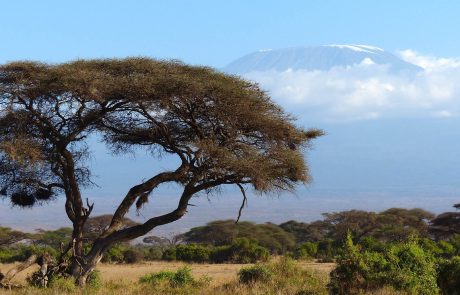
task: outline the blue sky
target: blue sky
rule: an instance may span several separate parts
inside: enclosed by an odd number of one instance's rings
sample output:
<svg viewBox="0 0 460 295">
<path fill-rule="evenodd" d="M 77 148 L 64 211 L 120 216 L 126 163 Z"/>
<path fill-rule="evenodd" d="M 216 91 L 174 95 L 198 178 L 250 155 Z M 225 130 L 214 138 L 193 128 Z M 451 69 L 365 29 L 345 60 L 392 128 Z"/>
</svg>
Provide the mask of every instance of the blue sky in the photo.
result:
<svg viewBox="0 0 460 295">
<path fill-rule="evenodd" d="M 436 56 L 460 56 L 460 21 L 460 1 L 390 1 L 329 1 L 325 0 L 295 1 L 242 0 L 236 1 L 115 1 L 28 1 L 22 0 L 4 1 L 1 6 L 0 29 L 1 40 L 0 53 L 0 63 L 21 59 L 30 59 L 51 62 L 59 62 L 78 58 L 99 57 L 149 56 L 161 58 L 177 58 L 189 63 L 221 67 L 244 54 L 260 49 L 323 44 L 372 44 L 393 52 L 398 50 L 409 49 Z"/>
<path fill-rule="evenodd" d="M 284 217 L 310 221 L 322 212 L 355 208 L 379 210 L 395 206 L 411 207 L 420 206 L 438 212 L 448 210 L 459 194 L 460 164 L 460 70 L 460 1 L 401 0 L 371 1 L 320 0 L 278 1 L 273 0 L 181 1 L 102 1 L 0 0 L 0 63 L 24 59 L 48 62 L 60 62 L 83 58 L 142 56 L 179 59 L 185 62 L 221 68 L 241 56 L 258 50 L 325 44 L 366 44 L 380 47 L 424 68 L 415 78 L 391 74 L 379 65 L 362 65 L 312 73 L 303 71 L 267 73 L 249 76 L 269 90 L 274 100 L 301 119 L 300 123 L 309 127 L 310 111 L 321 117 L 339 118 L 343 124 L 322 123 L 315 126 L 325 129 L 328 135 L 318 140 L 308 156 L 314 181 L 307 191 L 303 187 L 298 194 L 303 203 L 294 198 L 289 206 L 276 203 L 276 199 L 254 198 L 249 202 L 259 202 L 260 211 L 246 214 L 243 218 L 258 216 L 255 220 L 280 222 Z M 93 144 L 95 155 L 90 165 L 94 168 L 95 180 L 102 188 L 89 191 L 89 198 L 108 197 L 106 202 L 97 201 L 96 214 L 112 212 L 114 205 L 111 198 L 120 199 L 127 188 L 151 174 L 151 169 L 165 168 L 155 160 L 147 162 L 146 157 L 114 159 L 106 155 L 101 145 Z M 203 203 L 203 209 L 192 225 L 198 225 L 215 218 L 234 218 L 240 201 L 238 194 L 238 200 L 232 199 L 230 203 Z M 29 218 L 46 227 L 60 226 L 66 216 L 54 215 L 62 205 L 62 201 L 56 205 L 30 211 Z M 0 219 L 0 224 L 15 226 L 18 210 L 2 210 L 10 205 L 0 202 Z M 155 198 L 145 217 L 158 208 Z M 164 204 L 175 205 L 166 193 Z M 174 192 L 175 187 L 162 191 Z"/>
</svg>

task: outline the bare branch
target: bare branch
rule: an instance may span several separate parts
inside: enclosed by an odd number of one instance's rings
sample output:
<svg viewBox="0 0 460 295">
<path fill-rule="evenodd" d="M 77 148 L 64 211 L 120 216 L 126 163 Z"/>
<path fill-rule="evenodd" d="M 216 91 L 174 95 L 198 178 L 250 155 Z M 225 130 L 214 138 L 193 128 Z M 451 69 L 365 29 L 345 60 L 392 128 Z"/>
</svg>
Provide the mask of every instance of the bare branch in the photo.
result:
<svg viewBox="0 0 460 295">
<path fill-rule="evenodd" d="M 238 186 L 243 196 L 243 200 L 241 205 L 239 209 L 238 216 L 235 222 L 235 224 L 238 223 L 239 220 L 241 216 L 242 211 L 245 206 L 247 206 L 247 198 L 245 190 L 241 184 L 237 183 L 236 185 Z"/>
</svg>

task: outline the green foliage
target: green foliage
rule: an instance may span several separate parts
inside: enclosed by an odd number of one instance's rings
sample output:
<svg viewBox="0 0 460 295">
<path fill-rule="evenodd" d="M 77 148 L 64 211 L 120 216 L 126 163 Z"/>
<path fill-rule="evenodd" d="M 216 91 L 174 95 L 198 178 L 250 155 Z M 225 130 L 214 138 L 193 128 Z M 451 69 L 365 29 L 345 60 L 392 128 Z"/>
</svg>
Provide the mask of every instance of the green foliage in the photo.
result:
<svg viewBox="0 0 460 295">
<path fill-rule="evenodd" d="M 250 222 L 240 222 L 236 223 L 232 220 L 222 220 L 211 222 L 204 226 L 193 228 L 188 232 L 184 234 L 184 241 L 193 243 L 197 243 L 209 245 L 219 246 L 232 244 L 236 239 L 244 238 L 255 241 L 260 245 L 270 250 L 271 253 L 278 254 L 282 254 L 289 250 L 293 250 L 295 247 L 295 237 L 291 234 L 285 231 L 277 225 L 271 223 L 257 224 Z"/>
<path fill-rule="evenodd" d="M 11 228 L 7 227 L 1 227 L 0 225 L 0 247 L 5 246 L 13 245 L 14 244 L 25 239 L 29 238 L 30 236 L 29 234 L 21 232 L 22 231 L 12 230 Z"/>
<path fill-rule="evenodd" d="M 132 264 L 141 262 L 144 258 L 143 252 L 138 249 L 134 247 L 130 248 L 129 248 L 124 251 L 123 252 L 123 262 Z"/>
<path fill-rule="evenodd" d="M 439 292 L 436 282 L 436 273 L 435 260 L 432 254 L 425 251 L 413 241 L 408 243 L 398 244 L 390 246 L 387 254 L 389 262 L 394 266 L 394 271 L 390 274 L 392 279 L 391 284 L 398 290 L 403 290 L 412 294 L 428 295 L 435 294 Z"/>
<path fill-rule="evenodd" d="M 210 249 L 201 245 L 193 244 L 189 244 L 187 245 L 177 245 L 175 248 L 176 260 L 184 261 L 189 262 L 196 262 L 201 263 L 209 261 L 210 251 Z"/>
<path fill-rule="evenodd" d="M 17 244 L 7 247 L 0 247 L 0 263 L 10 263 L 18 261 L 24 261 L 32 255 L 34 254 L 39 255 L 46 253 L 50 254 L 52 257 L 56 258 L 59 254 L 58 250 L 53 248 L 49 246 L 29 245 L 21 244 Z"/>
<path fill-rule="evenodd" d="M 318 250 L 318 243 L 316 242 L 307 242 L 300 244 L 297 248 L 294 253 L 294 257 L 299 259 L 300 258 L 313 258 L 317 256 Z"/>
<path fill-rule="evenodd" d="M 41 230 L 35 235 L 34 239 L 34 243 L 40 245 L 49 246 L 55 249 L 60 249 L 61 245 L 65 245 L 71 241 L 72 233 L 72 228 L 63 227 L 56 230 L 49 230 L 47 231 Z"/>
<path fill-rule="evenodd" d="M 460 295 L 460 256 L 456 256 L 451 259 L 441 259 L 438 263 L 438 276 L 437 280 L 439 288 L 442 290 L 441 294 L 450 295 Z"/>
<path fill-rule="evenodd" d="M 369 251 L 375 251 L 380 252 L 385 250 L 386 245 L 387 244 L 371 236 L 365 236 L 367 237 L 363 237 L 359 242 L 359 244 L 362 248 L 363 249 Z"/>
<path fill-rule="evenodd" d="M 460 256 L 460 234 L 454 234 L 456 235 L 451 236 L 449 240 L 449 243 L 453 246 L 454 250 L 454 251 L 453 255 L 458 256 Z"/>
<path fill-rule="evenodd" d="M 122 263 L 124 260 L 124 253 L 127 249 L 126 245 L 121 244 L 117 244 L 113 246 L 104 254 L 104 255 L 102 259 L 103 262 L 112 263 Z"/>
<path fill-rule="evenodd" d="M 308 241 L 318 242 L 330 239 L 337 243 L 341 243 L 349 230 L 358 241 L 364 238 L 370 236 L 382 242 L 403 241 L 413 234 L 423 237 L 427 237 L 429 228 L 428 221 L 435 216 L 431 213 L 421 209 L 412 209 L 392 208 L 385 211 L 377 213 L 358 210 L 352 210 L 340 212 L 324 213 L 324 219 L 308 223 L 303 223 L 291 221 L 279 225 L 282 228 L 295 236 L 298 243 L 302 243 Z"/>
<path fill-rule="evenodd" d="M 255 242 L 245 238 L 241 238 L 235 240 L 232 244 L 214 247 L 210 246 L 207 247 L 199 244 L 194 244 L 178 245 L 165 250 L 162 257 L 163 260 L 172 261 L 176 260 L 180 261 L 204 263 L 204 262 L 219 263 L 227 262 L 238 263 L 254 263 L 260 261 L 265 261 L 269 258 L 270 254 L 269 250 L 259 245 Z"/>
<path fill-rule="evenodd" d="M 88 275 L 87 282 L 87 286 L 92 289 L 95 290 L 99 290 L 103 285 L 102 277 L 101 276 L 101 272 L 98 270 L 94 270 Z"/>
<path fill-rule="evenodd" d="M 197 280 L 193 276 L 189 267 L 184 266 L 176 271 L 163 271 L 147 275 L 140 278 L 140 283 L 145 283 L 155 285 L 161 285 L 167 283 L 170 287 L 175 288 L 179 288 L 191 286 L 192 287 L 204 286 L 210 282 L 210 279 L 207 277 L 203 277 Z"/>
<path fill-rule="evenodd" d="M 309 270 L 300 267 L 295 260 L 287 258 L 282 258 L 273 262 L 257 264 L 253 266 L 242 268 L 238 274 L 238 280 L 240 284 L 246 292 L 241 292 L 241 289 L 235 290 L 235 293 L 242 294 L 305 294 L 312 295 L 327 294 L 325 279 Z"/>
<path fill-rule="evenodd" d="M 238 273 L 238 277 L 240 282 L 244 284 L 253 284 L 257 282 L 267 282 L 271 280 L 273 276 L 273 272 L 266 265 L 258 264 L 253 266 L 242 268 Z"/>
<path fill-rule="evenodd" d="M 193 277 L 191 273 L 191 269 L 188 267 L 183 267 L 176 271 L 174 275 L 170 280 L 171 286 L 174 287 L 180 287 L 186 285 L 190 285 L 195 283 L 195 279 Z"/>
<path fill-rule="evenodd" d="M 174 277 L 175 273 L 172 271 L 161 271 L 159 272 L 150 274 L 142 276 L 140 279 L 140 282 L 143 283 L 157 284 L 158 283 L 167 280 L 169 281 L 170 280 Z"/>
<path fill-rule="evenodd" d="M 436 275 L 435 260 L 432 254 L 424 250 L 415 241 L 397 244 L 391 244 L 383 251 L 376 251 L 362 250 L 360 246 L 354 244 L 350 233 L 347 235 L 342 254 L 338 257 L 336 269 L 331 272 L 330 279 L 329 288 L 332 294 L 357 294 L 374 290 L 380 289 L 386 286 L 390 286 L 397 290 L 405 291 L 411 294 L 427 295 L 436 294 L 440 291 L 436 284 Z"/>
<path fill-rule="evenodd" d="M 215 247 L 211 253 L 210 260 L 215 263 L 229 262 L 238 263 L 254 263 L 260 261 L 266 261 L 270 255 L 269 250 L 259 245 L 255 242 L 245 238 L 237 239 L 230 245 Z"/>
<path fill-rule="evenodd" d="M 72 278 L 61 277 L 57 277 L 50 280 L 49 285 L 50 288 L 62 294 L 72 293 L 76 291 L 77 288 L 75 284 L 75 280 Z"/>
<path fill-rule="evenodd" d="M 163 253 L 168 249 L 161 246 L 153 245 L 155 246 L 142 246 L 137 248 L 141 251 L 142 251 L 144 259 L 144 260 L 149 261 L 161 260 L 163 256 Z"/>
<path fill-rule="evenodd" d="M 170 248 L 165 250 L 162 255 L 162 259 L 168 261 L 175 261 L 176 259 L 176 247 L 172 247 Z"/>
</svg>

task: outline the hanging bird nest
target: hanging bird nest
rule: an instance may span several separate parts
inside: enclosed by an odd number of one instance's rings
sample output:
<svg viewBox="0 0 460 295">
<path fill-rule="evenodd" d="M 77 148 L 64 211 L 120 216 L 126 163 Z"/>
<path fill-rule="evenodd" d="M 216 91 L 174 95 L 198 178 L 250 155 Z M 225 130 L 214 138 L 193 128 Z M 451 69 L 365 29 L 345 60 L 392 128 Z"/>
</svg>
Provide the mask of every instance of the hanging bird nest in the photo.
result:
<svg viewBox="0 0 460 295">
<path fill-rule="evenodd" d="M 35 192 L 33 196 L 34 196 L 36 200 L 44 201 L 49 200 L 51 199 L 53 195 L 52 191 L 51 191 L 47 189 L 40 188 Z"/>
<path fill-rule="evenodd" d="M 31 195 L 26 192 L 16 192 L 11 195 L 11 202 L 15 205 L 22 207 L 30 207 L 34 205 L 36 201 L 35 197 Z"/>
</svg>

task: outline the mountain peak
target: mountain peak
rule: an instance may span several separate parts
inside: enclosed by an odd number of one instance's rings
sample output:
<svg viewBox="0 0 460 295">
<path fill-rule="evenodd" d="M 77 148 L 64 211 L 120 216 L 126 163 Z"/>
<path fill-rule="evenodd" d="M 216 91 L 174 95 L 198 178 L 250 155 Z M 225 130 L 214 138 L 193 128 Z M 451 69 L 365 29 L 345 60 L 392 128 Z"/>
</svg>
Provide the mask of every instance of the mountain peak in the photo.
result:
<svg viewBox="0 0 460 295">
<path fill-rule="evenodd" d="M 289 70 L 326 71 L 336 67 L 346 67 L 364 63 L 369 64 L 388 65 L 390 71 L 397 72 L 417 72 L 422 70 L 422 68 L 407 62 L 392 54 L 378 47 L 367 45 L 342 45 L 332 44 L 328 45 L 301 47 L 297 47 L 278 49 L 265 49 L 254 52 L 244 56 L 232 62 L 223 69 L 226 72 L 236 74 L 243 74 L 258 71 L 284 71 Z"/>
<path fill-rule="evenodd" d="M 367 45 L 344 45 L 332 44 L 330 45 L 324 45 L 322 46 L 329 47 L 334 47 L 344 49 L 348 49 L 356 51 L 361 52 L 375 53 L 376 51 L 379 52 L 384 52 L 384 50 L 378 47 Z"/>
</svg>

